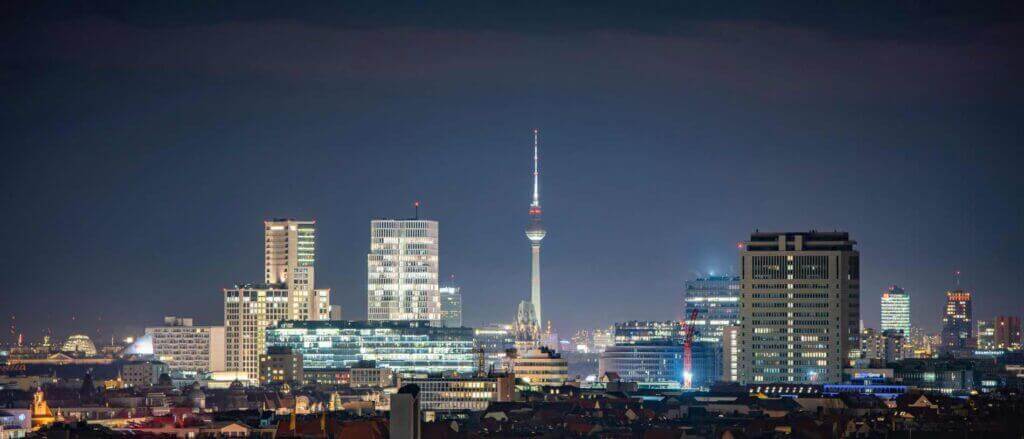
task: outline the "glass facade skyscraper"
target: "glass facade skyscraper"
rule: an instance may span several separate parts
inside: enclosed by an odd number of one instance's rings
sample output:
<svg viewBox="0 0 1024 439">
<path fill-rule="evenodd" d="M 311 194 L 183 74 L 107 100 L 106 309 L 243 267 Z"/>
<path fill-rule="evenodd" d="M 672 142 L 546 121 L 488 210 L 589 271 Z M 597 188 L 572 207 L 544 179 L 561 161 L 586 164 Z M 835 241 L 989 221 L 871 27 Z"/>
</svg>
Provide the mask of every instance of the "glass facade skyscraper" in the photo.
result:
<svg viewBox="0 0 1024 439">
<path fill-rule="evenodd" d="M 463 326 L 462 309 L 462 301 L 461 288 L 452 281 L 441 283 L 439 288 L 441 307 L 442 326 L 447 327 L 459 327 Z"/>
<path fill-rule="evenodd" d="M 894 330 L 899 331 L 906 336 L 910 336 L 910 295 L 903 289 L 898 286 L 892 285 L 881 295 L 881 331 Z"/>
<path fill-rule="evenodd" d="M 694 341 L 720 342 L 723 329 L 729 326 L 736 326 L 740 324 L 739 319 L 740 278 L 736 276 L 708 276 L 687 281 L 685 286 L 683 316 L 688 320 L 692 310 L 697 309 L 697 319 L 687 322 L 695 329 Z"/>
</svg>

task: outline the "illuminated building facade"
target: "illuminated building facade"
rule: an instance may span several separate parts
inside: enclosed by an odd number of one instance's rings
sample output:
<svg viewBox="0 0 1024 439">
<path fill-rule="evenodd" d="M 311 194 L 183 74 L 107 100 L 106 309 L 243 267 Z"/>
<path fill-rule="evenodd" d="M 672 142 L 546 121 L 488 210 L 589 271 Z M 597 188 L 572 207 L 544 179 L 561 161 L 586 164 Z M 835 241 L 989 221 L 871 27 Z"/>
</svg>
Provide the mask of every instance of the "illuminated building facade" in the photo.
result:
<svg viewBox="0 0 1024 439">
<path fill-rule="evenodd" d="M 520 379 L 532 386 L 562 386 L 568 379 L 568 362 L 559 354 L 545 347 L 518 352 L 516 357 L 511 359 L 511 367 L 515 377 Z"/>
<path fill-rule="evenodd" d="M 68 337 L 61 349 L 61 352 L 80 356 L 91 357 L 96 355 L 97 351 L 95 345 L 87 335 L 80 334 L 76 334 Z"/>
<path fill-rule="evenodd" d="M 304 377 L 304 369 L 302 360 L 302 356 L 296 353 L 291 349 L 287 347 L 269 347 L 266 353 L 261 356 L 260 361 L 260 366 L 259 384 L 264 385 L 274 383 L 280 384 L 285 383 L 292 385 L 301 385 L 305 382 Z"/>
<path fill-rule="evenodd" d="M 687 323 L 693 326 L 696 332 L 694 341 L 720 342 L 724 327 L 740 325 L 739 317 L 740 278 L 736 276 L 708 276 L 687 281 L 685 287 L 683 316 L 688 319 L 694 309 L 698 311 L 696 319 Z"/>
<path fill-rule="evenodd" d="M 1021 321 L 1019 316 L 997 316 L 994 325 L 995 332 L 994 339 L 995 348 L 1000 349 L 1018 350 L 1021 349 L 1022 340 L 1021 327 Z"/>
<path fill-rule="evenodd" d="M 290 219 L 272 219 L 264 222 L 265 276 L 264 283 L 246 283 L 223 289 L 224 301 L 225 343 L 225 364 L 227 371 L 242 373 L 251 382 L 259 381 L 259 357 L 266 352 L 265 339 L 265 328 L 283 320 L 328 320 L 331 314 L 330 289 L 315 289 L 315 222 Z"/>
<path fill-rule="evenodd" d="M 741 381 L 751 384 L 758 383 L 835 383 L 842 381 L 841 373 L 851 350 L 858 349 L 859 303 L 859 253 L 847 232 L 810 232 L 788 233 L 753 233 L 748 241 L 741 244 L 741 350 Z"/>
<path fill-rule="evenodd" d="M 508 374 L 499 376 L 462 378 L 437 377 L 406 379 L 401 379 L 401 385 L 414 384 L 419 387 L 420 409 L 426 411 L 485 411 L 491 402 L 506 402 L 511 401 L 514 394 L 514 378 Z"/>
<path fill-rule="evenodd" d="M 449 327 L 459 327 L 463 326 L 462 309 L 462 301 L 461 288 L 453 281 L 449 281 L 441 284 L 439 288 L 441 311 L 442 326 Z"/>
<path fill-rule="evenodd" d="M 315 289 L 315 244 L 316 238 L 315 221 L 306 221 L 290 219 L 272 219 L 264 222 L 265 234 L 265 285 L 282 285 L 290 292 L 291 304 L 288 318 L 292 320 L 325 320 L 329 318 L 331 309 L 330 302 L 330 289 Z"/>
<path fill-rule="evenodd" d="M 259 359 L 266 351 L 266 329 L 280 321 L 287 320 L 289 316 L 290 302 L 289 292 L 283 285 L 249 284 L 242 284 L 223 290 L 224 297 L 225 347 L 225 362 L 227 371 L 244 373 L 249 380 L 257 382 L 259 374 Z"/>
<path fill-rule="evenodd" d="M 683 377 L 683 345 L 668 341 L 646 342 L 610 346 L 600 355 L 599 364 L 599 377 L 608 372 L 617 372 L 623 381 L 669 388 L 680 388 Z"/>
<path fill-rule="evenodd" d="M 996 349 L 996 342 L 995 338 L 996 334 L 996 328 L 994 320 L 982 320 L 980 319 L 976 321 L 976 333 L 977 347 L 980 349 L 987 350 Z"/>
<path fill-rule="evenodd" d="M 473 329 L 474 346 L 476 350 L 482 350 L 485 357 L 485 364 L 488 369 L 492 369 L 499 370 L 507 355 L 508 350 L 515 348 L 516 337 L 516 333 L 513 325 L 503 324 L 493 324 Z"/>
<path fill-rule="evenodd" d="M 619 322 L 614 324 L 614 344 L 619 345 L 654 342 L 659 342 L 668 341 L 680 343 L 684 340 L 685 336 L 679 321 L 637 321 Z"/>
<path fill-rule="evenodd" d="M 476 370 L 473 341 L 473 330 L 469 328 L 445 328 L 432 326 L 426 321 L 286 321 L 268 329 L 266 333 L 266 343 L 268 347 L 287 347 L 302 355 L 304 367 L 312 369 L 336 369 L 349 368 L 362 361 L 374 361 L 378 366 L 391 369 L 398 373 L 411 372 L 440 373 L 447 372 L 470 373 Z"/>
<path fill-rule="evenodd" d="M 722 381 L 729 382 L 737 382 L 739 379 L 739 350 L 740 326 L 731 326 L 723 329 L 721 341 L 722 349 Z"/>
<path fill-rule="evenodd" d="M 972 300 L 970 292 L 962 290 L 946 291 L 946 303 L 942 318 L 942 329 L 941 333 L 942 343 L 942 351 L 950 353 L 974 348 L 976 344 L 973 335 Z"/>
<path fill-rule="evenodd" d="M 225 355 L 226 345 L 225 326 L 194 326 L 192 318 L 170 317 L 165 317 L 163 326 L 147 327 L 144 332 L 149 336 L 152 347 L 153 354 L 173 371 L 196 372 L 226 371 Z"/>
<path fill-rule="evenodd" d="M 906 336 L 910 336 L 910 295 L 903 288 L 893 285 L 883 292 L 881 298 L 881 331 L 894 330 L 900 331 Z"/>
<path fill-rule="evenodd" d="M 428 321 L 439 325 L 442 319 L 438 277 L 438 222 L 418 219 L 379 219 L 371 221 L 371 243 L 367 261 L 368 267 L 368 319 L 372 321 Z"/>
</svg>

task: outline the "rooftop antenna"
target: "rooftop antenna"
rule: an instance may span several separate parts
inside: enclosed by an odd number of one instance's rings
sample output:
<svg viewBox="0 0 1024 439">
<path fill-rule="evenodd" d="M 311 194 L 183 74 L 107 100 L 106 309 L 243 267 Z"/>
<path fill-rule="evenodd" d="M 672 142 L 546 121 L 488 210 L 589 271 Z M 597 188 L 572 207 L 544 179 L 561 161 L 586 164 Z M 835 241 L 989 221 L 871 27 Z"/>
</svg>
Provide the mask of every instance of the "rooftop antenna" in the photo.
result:
<svg viewBox="0 0 1024 439">
<path fill-rule="evenodd" d="M 533 129 L 534 137 L 534 168 L 533 175 L 534 179 L 533 190 L 533 199 L 530 207 L 540 207 L 539 196 L 539 139 L 538 141 L 539 133 L 539 129 Z"/>
<path fill-rule="evenodd" d="M 419 219 L 419 211 L 420 203 L 417 199 L 413 204 L 415 210 L 415 214 L 414 219 L 417 220 Z"/>
<path fill-rule="evenodd" d="M 960 284 L 961 271 L 957 269 L 954 273 L 955 284 L 958 289 L 959 289 L 961 282 Z"/>
</svg>

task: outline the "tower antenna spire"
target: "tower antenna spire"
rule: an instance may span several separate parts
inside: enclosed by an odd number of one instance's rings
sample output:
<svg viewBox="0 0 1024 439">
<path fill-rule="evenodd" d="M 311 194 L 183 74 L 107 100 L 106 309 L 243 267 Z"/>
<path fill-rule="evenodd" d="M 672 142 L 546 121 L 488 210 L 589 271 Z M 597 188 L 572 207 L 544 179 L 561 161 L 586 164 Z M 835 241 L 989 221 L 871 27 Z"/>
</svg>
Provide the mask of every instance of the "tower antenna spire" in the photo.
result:
<svg viewBox="0 0 1024 439">
<path fill-rule="evenodd" d="M 533 129 L 534 137 L 534 155 L 533 157 L 534 163 L 533 178 L 534 176 L 533 189 L 533 198 L 531 206 L 540 206 L 539 197 L 539 129 Z"/>
</svg>

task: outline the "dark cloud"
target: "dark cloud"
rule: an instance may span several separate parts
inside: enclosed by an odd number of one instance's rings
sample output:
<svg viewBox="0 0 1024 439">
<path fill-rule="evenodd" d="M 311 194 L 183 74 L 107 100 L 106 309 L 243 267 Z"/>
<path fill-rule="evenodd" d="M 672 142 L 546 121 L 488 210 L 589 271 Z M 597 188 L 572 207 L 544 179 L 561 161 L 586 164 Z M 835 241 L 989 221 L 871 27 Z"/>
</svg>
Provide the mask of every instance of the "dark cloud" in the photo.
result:
<svg viewBox="0 0 1024 439">
<path fill-rule="evenodd" d="M 1019 23 L 1024 16 L 1024 7 L 1018 3 L 993 0 L 969 2 L 951 0 L 934 2 L 906 1 L 880 2 L 869 5 L 855 2 L 806 0 L 749 2 L 745 1 L 579 1 L 557 2 L 535 1 L 490 2 L 456 1 L 340 2 L 301 1 L 297 2 L 244 0 L 212 2 L 199 0 L 175 2 L 110 1 L 74 2 L 12 2 L 4 12 L 13 21 L 64 19 L 89 15 L 100 16 L 134 26 L 151 27 L 179 27 L 251 21 L 286 20 L 312 25 L 344 29 L 373 29 L 411 27 L 453 30 L 561 33 L 579 31 L 612 30 L 669 35 L 690 33 L 696 24 L 719 21 L 755 21 L 827 32 L 838 36 L 864 38 L 926 39 L 930 41 L 955 41 L 972 37 L 1003 25 Z"/>
</svg>

